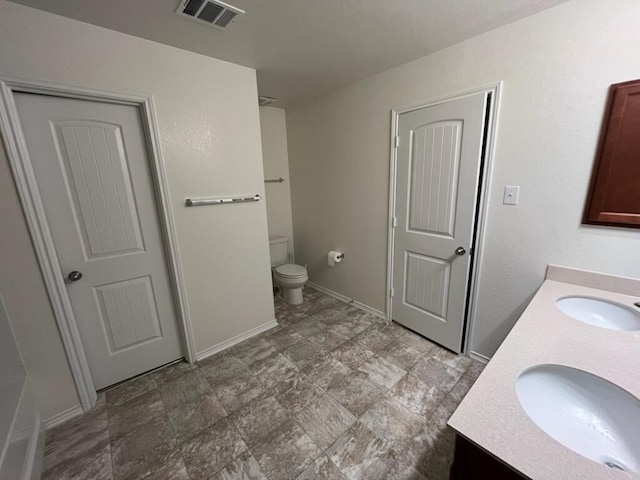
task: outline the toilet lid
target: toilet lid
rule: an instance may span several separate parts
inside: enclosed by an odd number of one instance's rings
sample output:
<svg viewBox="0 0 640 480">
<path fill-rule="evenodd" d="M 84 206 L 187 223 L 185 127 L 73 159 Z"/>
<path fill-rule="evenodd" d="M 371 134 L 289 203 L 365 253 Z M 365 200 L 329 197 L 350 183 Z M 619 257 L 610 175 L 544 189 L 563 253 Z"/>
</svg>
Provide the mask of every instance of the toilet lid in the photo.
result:
<svg viewBox="0 0 640 480">
<path fill-rule="evenodd" d="M 294 278 L 303 276 L 307 273 L 305 267 L 295 264 L 286 264 L 275 268 L 275 273 L 283 277 Z"/>
</svg>

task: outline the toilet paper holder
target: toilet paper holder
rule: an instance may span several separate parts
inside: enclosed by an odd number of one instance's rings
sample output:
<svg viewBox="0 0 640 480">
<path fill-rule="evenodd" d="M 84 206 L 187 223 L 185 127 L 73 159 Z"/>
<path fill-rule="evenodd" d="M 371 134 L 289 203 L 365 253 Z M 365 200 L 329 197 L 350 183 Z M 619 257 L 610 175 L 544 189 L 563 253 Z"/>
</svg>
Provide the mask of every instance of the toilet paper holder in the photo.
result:
<svg viewBox="0 0 640 480">
<path fill-rule="evenodd" d="M 328 252 L 327 258 L 328 266 L 333 267 L 338 263 L 342 262 L 345 256 L 343 252 L 341 252 L 332 250 Z"/>
</svg>

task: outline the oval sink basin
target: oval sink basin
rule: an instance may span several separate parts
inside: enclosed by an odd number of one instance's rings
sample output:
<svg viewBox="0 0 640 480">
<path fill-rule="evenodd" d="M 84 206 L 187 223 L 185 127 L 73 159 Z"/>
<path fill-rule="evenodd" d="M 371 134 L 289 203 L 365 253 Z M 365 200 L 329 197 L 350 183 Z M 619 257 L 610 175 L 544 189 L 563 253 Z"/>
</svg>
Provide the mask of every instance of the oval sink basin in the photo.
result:
<svg viewBox="0 0 640 480">
<path fill-rule="evenodd" d="M 640 401 L 626 391 L 599 377 L 581 370 L 559 365 L 547 364 L 533 367 L 524 371 L 517 379 L 516 388 L 518 398 L 527 415 L 546 433 L 555 440 L 577 453 L 589 459 L 609 467 L 631 472 L 640 472 Z"/>
<path fill-rule="evenodd" d="M 630 331 L 633 330 L 640 330 L 640 312 L 631 309 L 623 305 L 608 301 L 594 298 L 573 296 L 560 299 L 556 301 L 557 307 L 565 314 L 577 320 L 593 325 L 609 329 Z"/>
</svg>

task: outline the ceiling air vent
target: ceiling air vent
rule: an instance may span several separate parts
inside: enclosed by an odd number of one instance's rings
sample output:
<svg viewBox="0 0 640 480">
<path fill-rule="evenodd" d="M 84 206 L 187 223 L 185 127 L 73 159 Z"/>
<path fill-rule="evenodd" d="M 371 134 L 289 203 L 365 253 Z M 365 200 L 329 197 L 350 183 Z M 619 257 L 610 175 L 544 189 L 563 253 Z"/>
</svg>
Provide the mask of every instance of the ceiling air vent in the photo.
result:
<svg viewBox="0 0 640 480">
<path fill-rule="evenodd" d="M 216 0 L 182 0 L 179 5 L 176 11 L 177 14 L 201 21 L 217 28 L 224 29 L 228 27 L 233 21 L 237 15 L 246 13 L 240 9 Z"/>
</svg>

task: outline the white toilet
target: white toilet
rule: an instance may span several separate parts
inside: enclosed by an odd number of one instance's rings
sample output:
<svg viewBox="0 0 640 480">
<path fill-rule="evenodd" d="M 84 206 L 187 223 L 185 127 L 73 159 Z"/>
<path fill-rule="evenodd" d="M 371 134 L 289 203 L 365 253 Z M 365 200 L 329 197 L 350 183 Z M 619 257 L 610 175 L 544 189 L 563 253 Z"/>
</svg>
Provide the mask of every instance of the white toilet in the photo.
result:
<svg viewBox="0 0 640 480">
<path fill-rule="evenodd" d="M 288 238 L 284 236 L 274 235 L 269 237 L 271 265 L 272 269 L 274 283 L 280 291 L 285 302 L 293 305 L 297 305 L 303 302 L 302 290 L 304 285 L 308 280 L 308 276 L 307 269 L 303 266 L 289 263 L 289 257 Z"/>
</svg>

